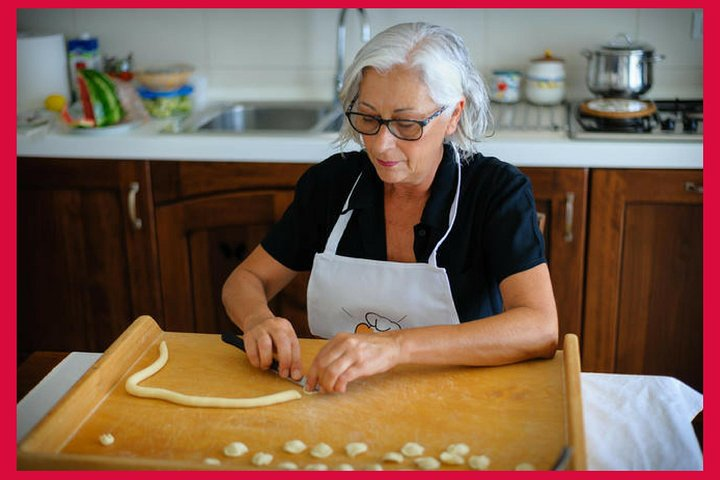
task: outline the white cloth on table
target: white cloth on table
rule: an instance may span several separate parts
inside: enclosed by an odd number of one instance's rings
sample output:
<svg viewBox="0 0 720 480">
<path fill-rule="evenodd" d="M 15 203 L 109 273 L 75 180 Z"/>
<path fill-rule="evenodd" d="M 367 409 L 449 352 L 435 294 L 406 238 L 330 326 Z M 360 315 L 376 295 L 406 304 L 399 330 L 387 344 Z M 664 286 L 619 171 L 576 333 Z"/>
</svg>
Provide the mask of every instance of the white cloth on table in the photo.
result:
<svg viewBox="0 0 720 480">
<path fill-rule="evenodd" d="M 673 377 L 638 375 L 582 373 L 581 378 L 585 426 L 588 470 L 701 470 L 703 466 L 703 456 L 691 423 L 694 418 L 703 408 L 703 395 Z"/>
</svg>

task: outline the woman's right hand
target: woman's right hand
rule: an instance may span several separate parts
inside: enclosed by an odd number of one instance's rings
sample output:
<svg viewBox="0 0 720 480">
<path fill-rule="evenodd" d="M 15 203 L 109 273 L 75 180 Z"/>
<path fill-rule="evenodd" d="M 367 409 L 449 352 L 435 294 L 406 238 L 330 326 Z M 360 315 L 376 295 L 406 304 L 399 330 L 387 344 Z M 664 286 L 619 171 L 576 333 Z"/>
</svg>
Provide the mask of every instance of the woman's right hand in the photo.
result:
<svg viewBox="0 0 720 480">
<path fill-rule="evenodd" d="M 246 330 L 243 335 L 247 356 L 251 364 L 256 368 L 269 369 L 274 356 L 277 360 L 279 365 L 279 373 L 283 378 L 291 377 L 296 380 L 300 380 L 303 375 L 299 341 L 290 320 L 280 317 L 270 317 L 246 322 Z"/>
</svg>

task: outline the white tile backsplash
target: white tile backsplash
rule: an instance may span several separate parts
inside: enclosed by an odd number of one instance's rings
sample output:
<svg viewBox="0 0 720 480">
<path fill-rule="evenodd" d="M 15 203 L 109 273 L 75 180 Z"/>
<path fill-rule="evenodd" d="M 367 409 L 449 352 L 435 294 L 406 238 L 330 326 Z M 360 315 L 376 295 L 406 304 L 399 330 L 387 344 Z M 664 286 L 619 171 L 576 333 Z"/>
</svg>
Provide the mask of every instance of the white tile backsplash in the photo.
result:
<svg viewBox="0 0 720 480">
<path fill-rule="evenodd" d="M 20 9 L 17 13 L 18 30 L 42 33 L 64 33 L 68 39 L 86 31 L 99 37 L 102 53 L 117 56 L 132 52 L 138 68 L 155 64 L 186 62 L 195 65 L 199 74 L 207 77 L 210 90 L 243 99 L 296 98 L 331 99 L 336 53 L 336 31 L 340 9 Z M 652 96 L 702 96 L 703 42 L 691 38 L 692 9 L 367 9 L 373 34 L 399 22 L 424 21 L 449 26 L 463 37 L 476 65 L 486 77 L 496 68 L 512 68 L 524 71 L 530 59 L 540 56 L 546 48 L 566 61 L 568 98 L 584 98 L 590 96 L 585 84 L 586 59 L 579 52 L 606 42 L 621 31 L 653 46 L 667 58 L 656 66 Z M 350 11 L 346 16 L 347 34 L 347 56 L 348 62 L 359 48 L 359 14 Z"/>
</svg>

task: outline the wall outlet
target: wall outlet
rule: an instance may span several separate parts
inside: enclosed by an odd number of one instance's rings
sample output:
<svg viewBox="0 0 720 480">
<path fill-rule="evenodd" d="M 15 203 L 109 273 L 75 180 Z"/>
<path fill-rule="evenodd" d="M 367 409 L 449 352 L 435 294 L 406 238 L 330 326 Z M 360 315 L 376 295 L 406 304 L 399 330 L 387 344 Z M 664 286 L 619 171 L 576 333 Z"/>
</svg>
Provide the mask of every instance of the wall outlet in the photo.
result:
<svg viewBox="0 0 720 480">
<path fill-rule="evenodd" d="M 691 38 L 694 40 L 702 39 L 703 35 L 703 10 L 695 11 L 692 14 Z"/>
</svg>

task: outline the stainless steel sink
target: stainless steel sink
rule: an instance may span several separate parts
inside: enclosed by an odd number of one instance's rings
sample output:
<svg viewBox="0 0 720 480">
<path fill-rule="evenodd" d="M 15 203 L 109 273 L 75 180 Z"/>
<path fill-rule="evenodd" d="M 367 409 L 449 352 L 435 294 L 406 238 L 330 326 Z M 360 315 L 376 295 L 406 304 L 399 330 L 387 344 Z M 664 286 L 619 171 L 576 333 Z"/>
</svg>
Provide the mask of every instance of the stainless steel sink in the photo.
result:
<svg viewBox="0 0 720 480">
<path fill-rule="evenodd" d="M 219 132 L 243 134 L 250 134 L 280 132 L 317 132 L 337 132 L 342 124 L 342 112 L 331 104 L 323 103 L 296 103 L 284 102 L 282 103 L 244 103 L 221 106 L 195 115 L 186 121 L 183 131 L 188 132 Z"/>
</svg>

